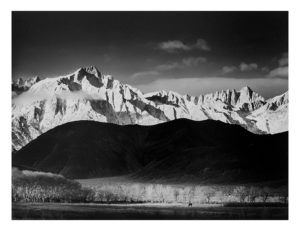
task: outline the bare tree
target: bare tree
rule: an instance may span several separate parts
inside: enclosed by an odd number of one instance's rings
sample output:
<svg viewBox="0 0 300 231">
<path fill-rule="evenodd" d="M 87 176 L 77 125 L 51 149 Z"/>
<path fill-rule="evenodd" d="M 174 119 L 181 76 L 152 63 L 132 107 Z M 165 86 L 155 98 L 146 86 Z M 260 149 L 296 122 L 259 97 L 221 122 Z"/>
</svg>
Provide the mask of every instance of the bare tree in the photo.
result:
<svg viewBox="0 0 300 231">
<path fill-rule="evenodd" d="M 265 203 L 269 197 L 270 195 L 270 189 L 268 187 L 264 187 L 261 192 L 262 201 Z"/>
<path fill-rule="evenodd" d="M 208 189 L 208 190 L 204 192 L 204 194 L 206 198 L 206 202 L 209 203 L 210 203 L 212 197 L 215 196 L 215 191 L 211 188 Z"/>
<path fill-rule="evenodd" d="M 249 202 L 253 203 L 254 201 L 255 203 L 255 199 L 259 196 L 259 190 L 255 187 L 251 187 L 248 191 L 247 189 Z"/>
<path fill-rule="evenodd" d="M 157 198 L 159 202 L 164 202 L 165 200 L 163 193 L 163 185 L 159 184 L 156 184 L 154 188 L 154 191 L 156 195 L 156 199 Z"/>
<path fill-rule="evenodd" d="M 188 196 L 189 200 L 190 203 L 193 199 L 195 195 L 195 186 L 192 186 L 190 189 Z"/>
<path fill-rule="evenodd" d="M 231 196 L 234 192 L 234 188 L 231 186 L 225 186 L 223 189 L 223 194 L 226 196 Z"/>
<path fill-rule="evenodd" d="M 276 193 L 277 197 L 281 203 L 287 204 L 288 202 L 288 189 L 285 187 L 281 187 L 281 189 L 280 187 Z"/>
<path fill-rule="evenodd" d="M 176 189 L 174 191 L 174 197 L 176 202 L 178 202 L 179 191 Z"/>
<path fill-rule="evenodd" d="M 183 200 L 186 204 L 187 203 L 189 199 L 190 189 L 189 187 L 184 187 L 186 188 L 183 188 L 182 192 L 183 196 Z"/>
<path fill-rule="evenodd" d="M 285 204 L 289 203 L 288 202 L 288 195 L 289 194 L 285 193 L 280 196 L 280 200 Z"/>
<path fill-rule="evenodd" d="M 147 200 L 145 199 L 146 197 L 146 186 L 143 186 L 141 190 L 140 189 L 140 193 L 139 197 L 140 195 L 140 200 L 143 201 Z"/>
<path fill-rule="evenodd" d="M 241 202 L 245 202 L 246 199 L 248 195 L 248 191 L 246 187 L 244 186 L 239 186 L 234 189 L 234 193 L 239 197 L 240 201 Z"/>
</svg>

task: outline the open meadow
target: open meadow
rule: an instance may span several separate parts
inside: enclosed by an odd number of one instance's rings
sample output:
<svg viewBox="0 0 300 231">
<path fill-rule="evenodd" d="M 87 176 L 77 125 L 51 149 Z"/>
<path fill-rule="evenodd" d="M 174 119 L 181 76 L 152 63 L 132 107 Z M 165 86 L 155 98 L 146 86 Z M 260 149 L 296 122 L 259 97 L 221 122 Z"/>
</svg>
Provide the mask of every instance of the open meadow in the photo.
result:
<svg viewBox="0 0 300 231">
<path fill-rule="evenodd" d="M 68 219 L 72 220 L 75 219 L 85 220 L 102 219 L 116 219 L 120 220 L 127 219 L 132 219 L 136 220 L 141 219 L 145 220 L 154 219 L 169 219 L 167 220 L 180 219 L 191 220 L 195 219 L 199 220 L 228 219 L 234 219 L 249 220 L 257 219 L 262 220 L 266 219 L 271 220 L 288 219 L 288 207 L 226 207 L 213 205 L 198 207 L 189 207 L 180 205 L 160 204 L 97 204 L 53 203 L 13 203 L 12 210 L 12 218 L 15 219 Z"/>
</svg>

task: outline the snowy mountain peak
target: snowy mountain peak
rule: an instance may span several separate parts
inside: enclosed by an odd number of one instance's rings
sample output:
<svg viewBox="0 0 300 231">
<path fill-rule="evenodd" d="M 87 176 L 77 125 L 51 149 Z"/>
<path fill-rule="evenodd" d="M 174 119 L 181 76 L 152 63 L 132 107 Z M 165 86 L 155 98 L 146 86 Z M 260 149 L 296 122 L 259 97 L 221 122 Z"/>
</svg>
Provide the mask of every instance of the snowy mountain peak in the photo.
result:
<svg viewBox="0 0 300 231">
<path fill-rule="evenodd" d="M 41 80 L 39 76 L 36 76 L 32 78 L 27 80 L 24 82 L 24 86 L 27 86 L 29 88 L 33 85 Z"/>
<path fill-rule="evenodd" d="M 120 83 L 116 80 L 114 80 L 114 77 L 110 75 L 102 75 L 101 79 L 102 83 L 106 89 L 112 89 L 115 83 Z"/>
<path fill-rule="evenodd" d="M 239 92 L 247 94 L 252 94 L 253 90 L 248 86 L 247 85 L 245 86 L 242 88 L 241 88 Z"/>
<path fill-rule="evenodd" d="M 75 82 L 86 85 L 92 85 L 93 87 L 100 88 L 103 86 L 107 89 L 109 89 L 113 88 L 114 84 L 118 84 L 120 82 L 116 80 L 114 80 L 113 76 L 109 75 L 103 75 L 95 66 L 91 66 L 89 67 L 84 67 L 77 70 L 74 74 L 75 78 Z M 88 82 L 89 83 L 82 83 L 85 77 Z"/>
<path fill-rule="evenodd" d="M 233 90 L 227 89 L 226 91 L 222 90 L 223 91 L 217 91 L 214 93 L 207 94 L 199 97 L 201 103 L 207 104 L 208 103 L 212 102 L 219 101 L 225 104 L 229 108 L 236 110 L 240 110 L 244 112 L 247 112 L 255 110 L 261 106 L 265 104 L 265 102 L 264 98 L 257 93 L 253 91 L 250 87 L 246 86 L 241 89 L 242 90 L 236 91 L 234 88 Z"/>
<path fill-rule="evenodd" d="M 34 84 L 40 81 L 41 80 L 39 76 L 36 76 L 31 78 L 25 79 L 25 80 L 21 77 L 16 80 L 13 81 L 13 83 L 15 86 L 22 87 L 30 87 Z"/>
<path fill-rule="evenodd" d="M 278 109 L 279 107 L 287 105 L 289 101 L 288 96 L 288 91 L 283 94 L 275 97 L 269 100 L 268 101 L 268 107 L 267 105 L 268 109 L 269 109 L 274 111 Z"/>
<path fill-rule="evenodd" d="M 264 98 L 257 93 L 253 91 L 250 87 L 246 86 L 245 86 L 238 92 L 239 94 L 239 98 L 237 104 L 240 108 L 242 108 L 246 111 L 252 111 L 257 109 L 266 103 Z"/>
<path fill-rule="evenodd" d="M 144 97 L 149 100 L 154 102 L 159 105 L 163 104 L 176 106 L 177 108 L 180 104 L 184 104 L 184 101 L 183 96 L 182 96 L 178 93 L 172 91 L 168 91 L 163 90 L 159 91 L 150 93 L 144 94 Z"/>
<path fill-rule="evenodd" d="M 266 131 L 272 134 L 284 132 L 288 130 L 288 92 L 287 92 L 283 94 L 275 97 L 268 100 L 267 101 L 265 105 L 259 108 L 252 113 L 246 118 L 256 122 L 255 123 L 258 129 Z"/>
<path fill-rule="evenodd" d="M 24 80 L 23 78 L 18 78 L 18 79 L 13 81 L 12 86 L 12 90 L 15 96 L 20 94 L 26 91 L 32 86 L 41 80 L 39 76 L 35 76 L 35 77 Z"/>
<path fill-rule="evenodd" d="M 91 120 L 118 124 L 122 125 L 131 124 L 152 125 L 176 119 L 183 118 L 199 121 L 209 119 L 222 121 L 231 124 L 238 124 L 255 133 L 275 133 L 287 130 L 287 121 L 288 92 L 282 95 L 266 101 L 262 97 L 247 86 L 238 91 L 234 90 L 219 91 L 209 94 L 196 96 L 184 95 L 171 91 L 160 91 L 144 94 L 139 90 L 129 85 L 121 83 L 110 75 L 103 75 L 95 66 L 81 68 L 70 74 L 53 78 L 41 79 L 35 78 L 29 83 L 33 84 L 26 93 L 15 97 L 13 101 L 12 123 L 13 143 L 14 150 L 18 150 L 33 139 L 54 127 L 68 122 L 80 120 Z M 18 82 L 24 84 L 20 79 Z"/>
<path fill-rule="evenodd" d="M 15 84 L 20 86 L 24 84 L 24 81 L 22 77 L 19 78 L 13 82 Z"/>
<path fill-rule="evenodd" d="M 97 68 L 96 66 L 89 66 L 87 67 L 83 67 L 78 69 L 76 72 L 78 75 L 84 75 L 89 74 L 93 75 L 97 77 L 101 77 L 101 73 Z"/>
</svg>

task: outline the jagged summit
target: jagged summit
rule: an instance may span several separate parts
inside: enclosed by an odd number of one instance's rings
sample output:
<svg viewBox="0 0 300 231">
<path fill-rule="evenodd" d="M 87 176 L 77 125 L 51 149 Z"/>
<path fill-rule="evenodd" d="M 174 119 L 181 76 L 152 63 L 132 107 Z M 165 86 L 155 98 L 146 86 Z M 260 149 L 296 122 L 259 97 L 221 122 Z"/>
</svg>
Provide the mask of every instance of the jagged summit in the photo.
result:
<svg viewBox="0 0 300 231">
<path fill-rule="evenodd" d="M 97 77 L 101 77 L 101 73 L 97 68 L 96 66 L 86 66 L 88 67 L 83 67 L 79 68 L 76 72 L 82 74 L 91 74 Z"/>
<path fill-rule="evenodd" d="M 239 90 L 239 92 L 243 92 L 251 94 L 253 91 L 250 87 L 246 85 L 247 86 L 245 86 Z"/>
<path fill-rule="evenodd" d="M 25 87 L 30 87 L 34 84 L 40 81 L 42 79 L 38 76 L 33 76 L 35 77 L 25 79 L 25 80 L 21 77 L 15 80 L 13 80 L 13 84 L 18 86 L 20 87 L 27 86 Z"/>
<path fill-rule="evenodd" d="M 245 100 L 251 100 L 253 96 L 253 92 L 254 93 L 252 89 L 248 86 L 246 86 L 244 87 L 239 90 L 240 96 L 242 99 L 243 97 L 247 99 L 243 99 Z M 258 97 L 258 94 L 257 95 Z"/>
<path fill-rule="evenodd" d="M 268 100 L 269 105 L 270 104 L 274 104 L 278 107 L 282 105 L 284 105 L 288 104 L 289 100 L 288 99 L 288 91 L 286 92 L 285 93 Z"/>
<path fill-rule="evenodd" d="M 14 84 L 19 85 L 23 85 L 24 83 L 24 81 L 22 77 L 18 78 L 18 79 L 13 81 Z"/>
<path fill-rule="evenodd" d="M 35 82 L 41 81 L 40 80 L 42 79 L 38 76 L 36 76 L 31 79 Z"/>
<path fill-rule="evenodd" d="M 25 80 L 21 77 L 16 80 L 13 80 L 12 85 L 12 90 L 15 95 L 18 95 L 28 90 L 32 86 L 40 81 L 42 79 L 38 76 L 34 76 L 36 77 L 29 78 Z"/>
<path fill-rule="evenodd" d="M 256 125 L 258 129 L 266 131 L 268 133 L 274 134 L 276 133 L 280 133 L 288 130 L 288 92 L 287 92 L 283 94 L 267 100 L 265 104 L 246 117 L 247 119 L 256 121 Z"/>
<path fill-rule="evenodd" d="M 177 105 L 179 106 L 182 105 L 184 106 L 186 101 L 187 101 L 196 105 L 205 105 L 219 101 L 225 104 L 229 107 L 233 109 L 234 108 L 237 110 L 251 111 L 255 110 L 266 103 L 264 98 L 247 86 L 246 86 L 238 91 L 234 89 L 230 89 L 218 91 L 209 94 L 196 96 L 191 96 L 187 94 L 183 96 L 175 92 L 171 91 L 163 91 L 165 90 L 144 94 L 144 97 L 157 103 L 161 103 Z"/>
</svg>

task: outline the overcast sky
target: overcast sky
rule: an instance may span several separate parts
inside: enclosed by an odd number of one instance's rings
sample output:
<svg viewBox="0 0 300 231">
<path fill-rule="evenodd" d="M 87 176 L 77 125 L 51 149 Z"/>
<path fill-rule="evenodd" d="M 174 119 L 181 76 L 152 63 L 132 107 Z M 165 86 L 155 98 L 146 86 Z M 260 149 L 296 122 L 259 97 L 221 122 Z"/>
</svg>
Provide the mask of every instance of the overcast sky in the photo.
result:
<svg viewBox="0 0 300 231">
<path fill-rule="evenodd" d="M 45 12 L 13 12 L 12 17 L 12 78 L 36 76 L 49 77 L 70 73 L 83 66 L 95 65 L 103 74 L 110 74 L 122 82 L 130 84 L 146 92 L 158 90 L 173 90 L 183 94 L 199 95 L 217 90 L 232 88 L 238 89 L 247 85 L 267 98 L 285 92 L 288 88 L 288 12 L 282 12 L 111 12 L 61 12 L 57 13 Z"/>
</svg>

